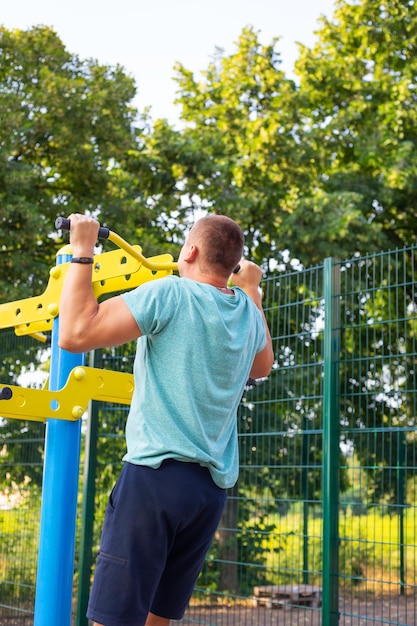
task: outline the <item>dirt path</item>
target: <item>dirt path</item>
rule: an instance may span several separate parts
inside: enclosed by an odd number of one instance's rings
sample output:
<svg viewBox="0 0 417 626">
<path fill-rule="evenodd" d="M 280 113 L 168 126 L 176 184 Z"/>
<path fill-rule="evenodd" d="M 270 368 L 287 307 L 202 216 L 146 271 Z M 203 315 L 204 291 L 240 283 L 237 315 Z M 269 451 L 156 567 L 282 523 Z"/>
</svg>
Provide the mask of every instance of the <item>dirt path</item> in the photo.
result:
<svg viewBox="0 0 417 626">
<path fill-rule="evenodd" d="M 208 607 L 193 606 L 189 608 L 182 622 L 176 622 L 172 625 L 181 623 L 188 626 L 321 626 L 322 616 L 321 608 L 297 608 L 271 609 L 263 607 L 243 606 L 231 606 L 220 607 L 216 606 Z M 416 596 L 407 596 L 378 598 L 367 602 L 361 602 L 350 599 L 341 599 L 339 605 L 340 617 L 337 626 L 417 626 L 417 607 Z M 33 626 L 33 616 L 4 616 L 0 615 L 0 626 Z"/>
<path fill-rule="evenodd" d="M 188 610 L 183 621 L 188 626 L 321 626 L 322 620 L 321 609 L 303 608 L 269 609 L 262 607 L 212 607 L 208 608 L 192 607 Z M 337 626 L 417 626 L 417 603 L 415 597 L 405 596 L 392 598 L 380 598 L 366 602 L 360 602 L 349 599 L 342 599 L 339 604 L 340 617 Z"/>
</svg>

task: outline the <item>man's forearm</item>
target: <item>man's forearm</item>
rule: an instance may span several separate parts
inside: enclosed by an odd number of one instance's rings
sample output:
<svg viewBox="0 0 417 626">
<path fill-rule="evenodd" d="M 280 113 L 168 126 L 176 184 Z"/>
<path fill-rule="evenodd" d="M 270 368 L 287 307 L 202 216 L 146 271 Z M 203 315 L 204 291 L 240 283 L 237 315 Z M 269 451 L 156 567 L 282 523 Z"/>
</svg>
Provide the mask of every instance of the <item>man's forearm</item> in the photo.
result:
<svg viewBox="0 0 417 626">
<path fill-rule="evenodd" d="M 267 375 L 272 367 L 274 360 L 274 356 L 272 340 L 270 332 L 262 306 L 262 293 L 258 287 L 249 287 L 244 289 L 247 294 L 253 301 L 255 305 L 261 313 L 265 328 L 266 334 L 266 344 L 264 349 L 259 353 L 255 359 L 251 375 L 255 378 Z"/>
<path fill-rule="evenodd" d="M 59 341 L 62 346 L 71 346 L 71 342 L 85 334 L 85 330 L 93 321 L 98 309 L 98 304 L 94 295 L 92 287 L 92 265 L 78 264 L 70 264 L 61 296 L 60 307 L 60 334 Z"/>
</svg>

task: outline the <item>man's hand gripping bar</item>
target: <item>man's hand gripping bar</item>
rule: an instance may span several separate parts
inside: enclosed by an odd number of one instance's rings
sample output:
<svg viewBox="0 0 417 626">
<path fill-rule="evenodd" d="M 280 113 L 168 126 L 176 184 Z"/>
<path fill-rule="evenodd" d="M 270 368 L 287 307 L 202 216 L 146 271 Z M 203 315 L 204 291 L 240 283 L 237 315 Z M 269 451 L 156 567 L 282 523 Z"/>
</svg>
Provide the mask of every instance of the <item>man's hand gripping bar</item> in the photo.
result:
<svg viewBox="0 0 417 626">
<path fill-rule="evenodd" d="M 145 257 L 142 254 L 138 249 L 132 246 L 121 237 L 107 228 L 99 226 L 98 237 L 103 239 L 107 239 L 111 241 L 130 255 L 140 261 L 143 266 L 153 271 L 165 270 L 166 271 L 177 271 L 177 263 L 173 261 L 161 262 L 150 261 Z M 62 217 L 58 217 L 55 222 L 55 228 L 70 231 L 70 220 Z"/>
<path fill-rule="evenodd" d="M 70 227 L 71 223 L 70 220 L 63 217 L 58 217 L 55 222 L 55 226 L 57 230 L 58 229 L 70 231 Z M 110 232 L 111 232 L 108 228 L 102 227 L 100 226 L 98 233 L 98 237 L 104 239 L 109 239 Z"/>
</svg>

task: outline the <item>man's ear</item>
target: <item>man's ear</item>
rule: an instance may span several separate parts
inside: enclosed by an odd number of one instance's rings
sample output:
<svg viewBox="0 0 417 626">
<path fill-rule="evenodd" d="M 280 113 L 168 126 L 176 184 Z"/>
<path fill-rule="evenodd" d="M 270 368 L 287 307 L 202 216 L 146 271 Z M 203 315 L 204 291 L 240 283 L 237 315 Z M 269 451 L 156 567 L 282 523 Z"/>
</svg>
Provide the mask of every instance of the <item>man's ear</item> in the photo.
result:
<svg viewBox="0 0 417 626">
<path fill-rule="evenodd" d="M 198 253 L 198 249 L 196 245 L 192 243 L 184 257 L 184 261 L 187 262 L 191 262 L 195 261 L 196 258 Z"/>
</svg>

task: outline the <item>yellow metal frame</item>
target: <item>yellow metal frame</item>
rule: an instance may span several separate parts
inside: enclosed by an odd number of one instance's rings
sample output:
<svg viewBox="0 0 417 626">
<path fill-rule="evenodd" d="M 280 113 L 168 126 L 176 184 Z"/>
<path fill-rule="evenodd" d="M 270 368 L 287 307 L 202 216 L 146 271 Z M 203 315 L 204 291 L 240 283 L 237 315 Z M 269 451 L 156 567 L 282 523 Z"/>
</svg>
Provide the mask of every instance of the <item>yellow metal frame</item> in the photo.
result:
<svg viewBox="0 0 417 626">
<path fill-rule="evenodd" d="M 106 294 L 115 293 L 132 289 L 146 282 L 160 278 L 170 274 L 177 269 L 177 265 L 172 259 L 172 255 L 166 254 L 148 258 L 144 257 L 140 246 L 131 246 L 120 237 L 110 231 L 109 239 L 118 245 L 121 249 L 94 256 L 93 274 L 92 281 L 94 294 L 97 299 Z M 59 313 L 59 302 L 65 277 L 70 263 L 65 263 L 51 268 L 49 280 L 46 289 L 42 295 L 12 302 L 0 304 L 0 329 L 14 327 L 17 335 L 31 335 L 43 342 L 45 339 L 42 333 L 51 330 L 53 320 Z M 70 254 L 71 250 L 69 246 L 65 246 L 58 254 Z"/>
<path fill-rule="evenodd" d="M 126 404 L 130 404 L 134 385 L 132 374 L 79 366 L 72 370 L 64 387 L 56 392 L 45 389 L 36 389 L 7 385 L 12 393 L 11 399 L 0 401 L 0 413 L 2 417 L 42 422 L 49 418 L 75 421 L 81 418 L 87 409 L 90 400 Z M 146 282 L 167 276 L 177 269 L 177 265 L 169 254 L 146 258 L 139 246 L 132 246 L 114 232 L 109 231 L 109 240 L 118 245 L 120 249 L 94 256 L 92 284 L 94 294 L 97 299 L 106 294 L 122 292 L 136 287 Z M 69 263 L 64 263 L 51 268 L 47 287 L 42 295 L 0 305 L 0 329 L 14 327 L 16 335 L 30 335 L 41 341 L 46 341 L 45 332 L 51 330 L 53 320 L 59 313 L 59 302 Z M 60 250 L 58 254 L 71 254 L 71 249 L 68 245 Z"/>
<path fill-rule="evenodd" d="M 57 391 L 42 389 L 23 388 L 18 386 L 6 385 L 12 392 L 12 398 L 0 401 L 0 413 L 2 417 L 42 422 L 49 418 L 75 421 L 81 418 L 86 411 L 90 400 L 130 405 L 134 386 L 133 374 L 80 366 L 72 370 L 64 387 Z"/>
</svg>

